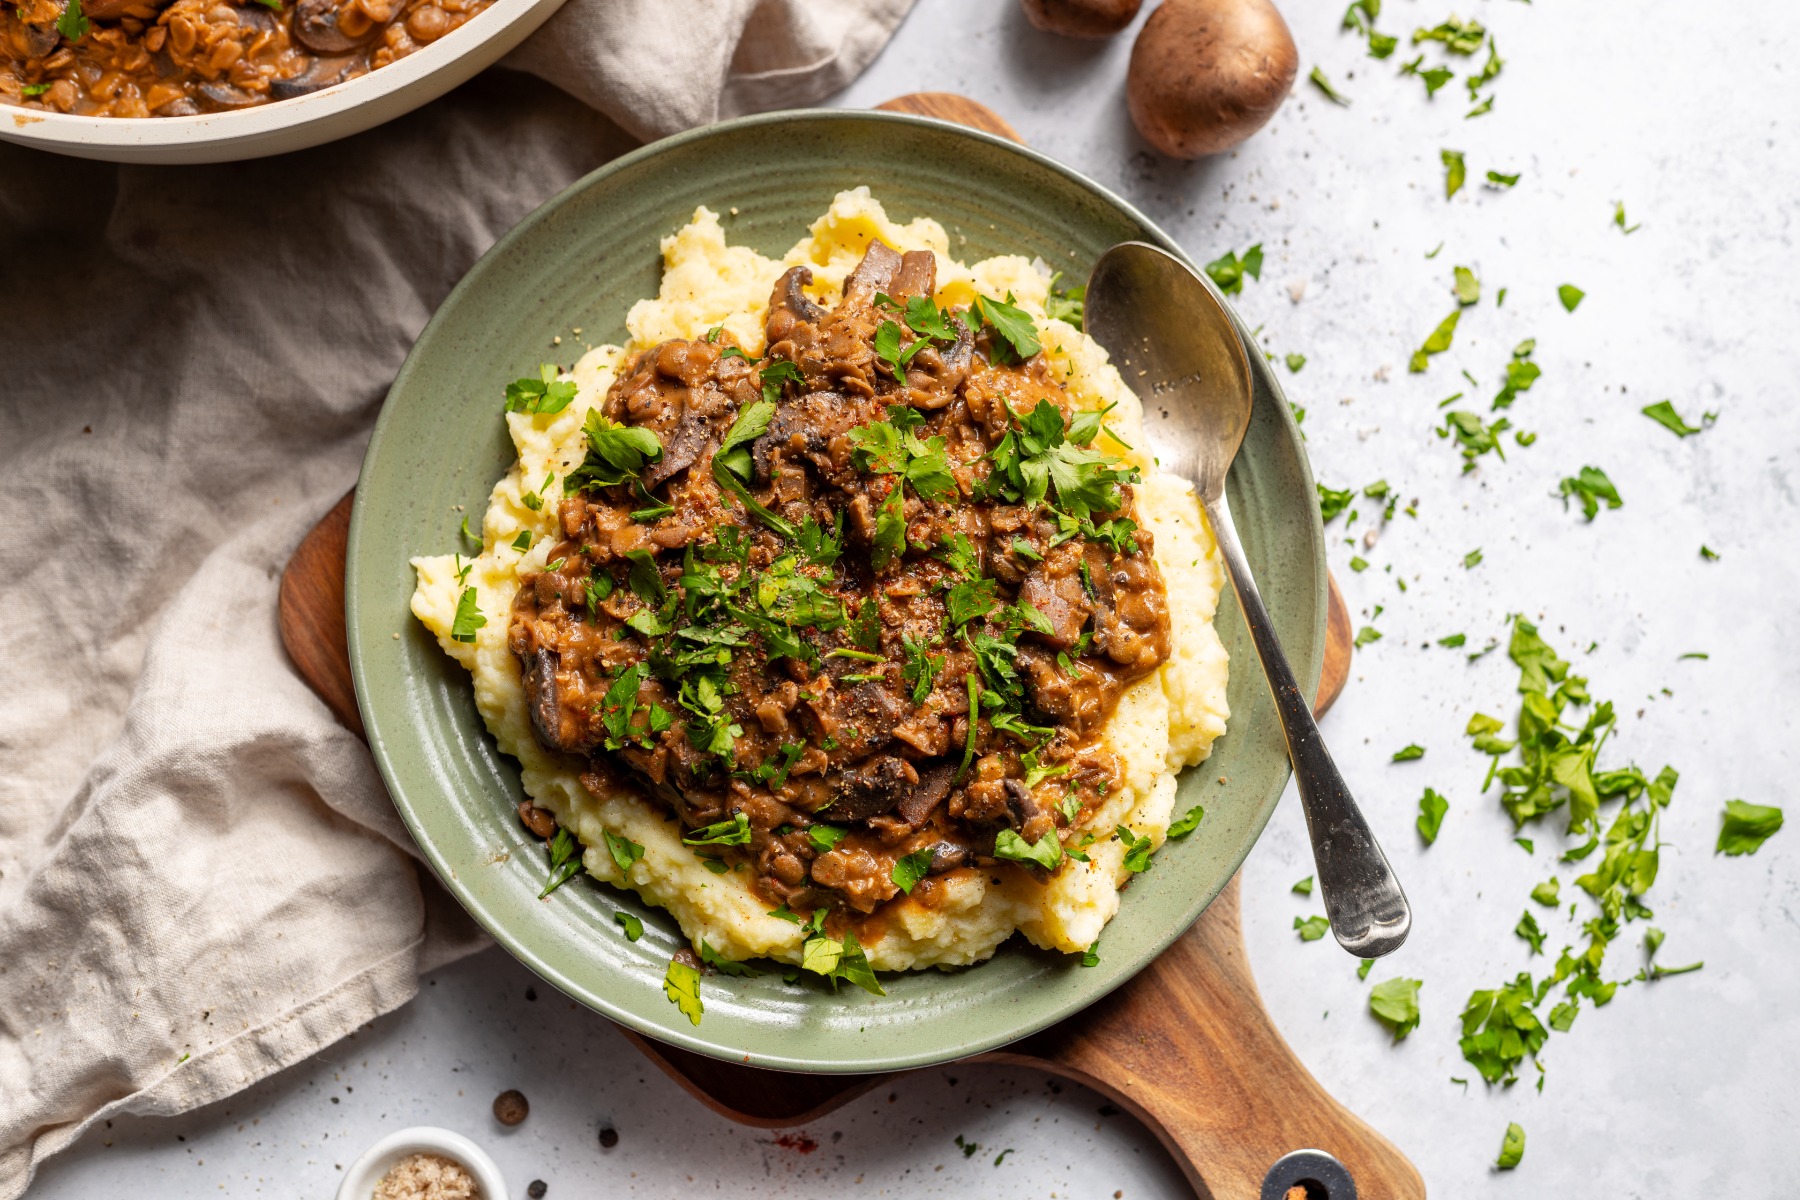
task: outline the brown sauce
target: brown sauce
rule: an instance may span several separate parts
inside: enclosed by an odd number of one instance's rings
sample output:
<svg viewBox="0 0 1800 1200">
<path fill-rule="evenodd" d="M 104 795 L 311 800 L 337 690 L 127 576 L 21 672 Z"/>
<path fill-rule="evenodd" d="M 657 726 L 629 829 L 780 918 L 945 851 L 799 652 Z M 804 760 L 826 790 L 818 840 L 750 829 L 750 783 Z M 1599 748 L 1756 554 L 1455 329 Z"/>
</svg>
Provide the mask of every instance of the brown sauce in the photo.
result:
<svg viewBox="0 0 1800 1200">
<path fill-rule="evenodd" d="M 441 38 L 487 7 L 491 0 L 86 0 L 23 0 L 0 8 L 0 101 L 28 108 L 94 116 L 149 117 L 226 111 L 297 97 L 368 73 Z"/>
<path fill-rule="evenodd" d="M 803 914 L 823 906 L 867 940 L 880 936 L 881 907 L 901 894 L 895 866 L 910 861 L 920 902 L 935 903 L 943 876 L 967 870 L 1045 872 L 1021 847 L 1057 861 L 1094 840 L 1075 828 L 1117 783 L 1117 764 L 1097 739 L 1121 692 L 1169 657 L 1167 602 L 1148 532 L 1135 527 L 1134 474 L 1093 449 L 1095 422 L 1082 422 L 1034 343 L 1027 358 L 993 323 L 931 307 L 936 260 L 873 243 L 835 311 L 821 311 L 803 292 L 811 274 L 796 267 L 777 284 L 767 319 L 768 354 L 755 362 L 723 340 L 668 341 L 626 361 L 589 430 L 589 460 L 563 484 L 562 541 L 548 553 L 549 570 L 525 576 L 511 615 L 508 642 L 522 664 L 534 727 L 546 747 L 587 757 L 590 791 L 637 787 L 672 814 L 716 871 L 747 871 L 766 900 Z M 652 432 L 662 452 L 628 476 L 602 450 L 625 428 Z M 757 435 L 727 447 L 742 421 Z"/>
</svg>

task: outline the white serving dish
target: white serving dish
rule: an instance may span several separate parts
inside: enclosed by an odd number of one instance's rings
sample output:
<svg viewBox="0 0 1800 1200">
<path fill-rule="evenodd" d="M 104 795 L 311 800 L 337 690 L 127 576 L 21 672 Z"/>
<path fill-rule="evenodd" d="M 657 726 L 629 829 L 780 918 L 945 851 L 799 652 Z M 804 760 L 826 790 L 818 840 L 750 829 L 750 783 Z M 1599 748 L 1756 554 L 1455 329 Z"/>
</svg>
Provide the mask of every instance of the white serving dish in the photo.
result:
<svg viewBox="0 0 1800 1200">
<path fill-rule="evenodd" d="M 227 112 L 175 117 L 121 118 L 80 116 L 0 105 L 0 140 L 76 157 L 133 163 L 190 164 L 248 159 L 296 150 L 357 133 L 411 111 L 465 81 L 512 50 L 559 8 L 565 0 L 498 0 L 456 30 L 411 55 L 342 84 L 288 100 Z"/>
<path fill-rule="evenodd" d="M 432 1126 L 420 1126 L 401 1130 L 381 1138 L 358 1158 L 345 1173 L 336 1194 L 336 1200 L 370 1200 L 375 1186 L 396 1163 L 414 1153 L 436 1154 L 460 1162 L 474 1178 L 483 1200 L 509 1200 L 504 1180 L 494 1161 L 470 1139 L 451 1130 Z"/>
</svg>

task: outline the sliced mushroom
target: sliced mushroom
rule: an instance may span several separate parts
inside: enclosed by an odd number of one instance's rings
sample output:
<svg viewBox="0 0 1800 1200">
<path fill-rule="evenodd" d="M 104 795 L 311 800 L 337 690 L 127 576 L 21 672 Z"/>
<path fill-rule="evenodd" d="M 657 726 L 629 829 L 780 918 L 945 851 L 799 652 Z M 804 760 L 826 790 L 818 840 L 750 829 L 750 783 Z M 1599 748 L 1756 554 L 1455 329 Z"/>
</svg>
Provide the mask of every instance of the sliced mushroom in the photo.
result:
<svg viewBox="0 0 1800 1200">
<path fill-rule="evenodd" d="M 559 702 L 558 674 L 560 667 L 560 656 L 555 650 L 541 646 L 520 655 L 523 679 L 533 726 L 541 743 L 549 749 L 570 753 L 585 753 L 593 747 L 582 736 L 578 724 Z"/>
<path fill-rule="evenodd" d="M 969 864 L 973 858 L 972 852 L 965 846 L 949 841 L 940 841 L 931 847 L 933 854 L 927 873 L 933 875 L 943 874 Z"/>
<path fill-rule="evenodd" d="M 368 29 L 358 36 L 347 35 L 340 27 L 340 10 L 334 0 L 298 0 L 293 9 L 292 36 L 306 48 L 319 55 L 340 55 L 378 38 L 385 25 L 373 22 Z"/>
<path fill-rule="evenodd" d="M 199 93 L 214 110 L 231 110 L 252 106 L 263 102 L 263 97 L 254 93 L 245 91 L 225 82 L 217 81 L 203 84 L 198 89 Z"/>
<path fill-rule="evenodd" d="M 832 803 L 821 815 L 828 820 L 850 822 L 863 821 L 892 809 L 910 794 L 920 780 L 910 763 L 891 755 L 876 757 L 857 770 L 843 773 L 839 778 Z"/>
<path fill-rule="evenodd" d="M 270 81 L 269 90 L 270 99 L 278 101 L 290 99 L 326 88 L 346 80 L 355 61 L 353 57 L 314 58 L 303 71 L 290 77 Z"/>
<path fill-rule="evenodd" d="M 918 783 L 907 796 L 899 802 L 898 812 L 908 825 L 916 828 L 924 823 L 931 813 L 947 796 L 954 782 L 955 767 L 947 762 L 936 762 L 922 767 L 918 772 Z"/>
<path fill-rule="evenodd" d="M 892 279 L 890 293 L 895 299 L 917 296 L 931 296 L 935 291 L 935 254 L 930 251 L 910 251 L 901 255 L 900 264 Z"/>
<path fill-rule="evenodd" d="M 903 258 L 899 253 L 879 240 L 872 240 L 864 257 L 846 280 L 843 290 L 843 303 L 839 311 L 872 303 L 876 294 L 887 291 L 896 274 L 902 266 Z"/>
</svg>

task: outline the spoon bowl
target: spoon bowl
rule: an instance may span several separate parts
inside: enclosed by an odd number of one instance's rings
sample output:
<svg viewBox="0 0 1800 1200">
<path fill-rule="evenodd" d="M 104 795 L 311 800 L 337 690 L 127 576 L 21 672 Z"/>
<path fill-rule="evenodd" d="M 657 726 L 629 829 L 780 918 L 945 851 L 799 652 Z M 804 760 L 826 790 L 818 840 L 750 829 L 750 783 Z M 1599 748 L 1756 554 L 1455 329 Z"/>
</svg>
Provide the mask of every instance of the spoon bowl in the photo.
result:
<svg viewBox="0 0 1800 1200">
<path fill-rule="evenodd" d="M 1112 247 L 1095 263 L 1085 295 L 1085 329 L 1106 348 L 1126 381 L 1145 404 L 1144 427 L 1161 468 L 1192 480 L 1213 531 L 1272 692 L 1307 819 L 1321 893 L 1334 936 L 1346 951 L 1366 959 L 1397 950 L 1410 932 L 1411 914 L 1404 892 L 1328 752 L 1257 589 L 1234 528 L 1225 496 L 1225 481 L 1249 426 L 1254 402 L 1247 354 L 1217 293 L 1194 269 L 1160 248 L 1129 241 Z"/>
</svg>

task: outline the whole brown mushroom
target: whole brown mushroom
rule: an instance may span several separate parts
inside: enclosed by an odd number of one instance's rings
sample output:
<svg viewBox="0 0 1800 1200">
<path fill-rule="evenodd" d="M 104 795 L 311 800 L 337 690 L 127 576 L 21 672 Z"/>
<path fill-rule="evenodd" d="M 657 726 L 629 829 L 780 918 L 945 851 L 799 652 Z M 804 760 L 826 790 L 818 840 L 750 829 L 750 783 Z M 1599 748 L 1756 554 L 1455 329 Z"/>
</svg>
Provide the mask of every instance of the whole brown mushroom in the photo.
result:
<svg viewBox="0 0 1800 1200">
<path fill-rule="evenodd" d="M 1040 30 L 1069 37 L 1095 39 L 1110 37 L 1128 26 L 1138 13 L 1143 0 L 1021 0 L 1021 5 L 1029 22 Z"/>
<path fill-rule="evenodd" d="M 1219 153 L 1241 143 L 1265 124 L 1287 96 L 1298 70 L 1297 50 L 1285 22 L 1269 0 L 1167 0 L 1151 15 L 1137 37 L 1129 64 L 1127 93 L 1131 117 L 1143 137 L 1164 154 L 1189 159 Z"/>
</svg>

